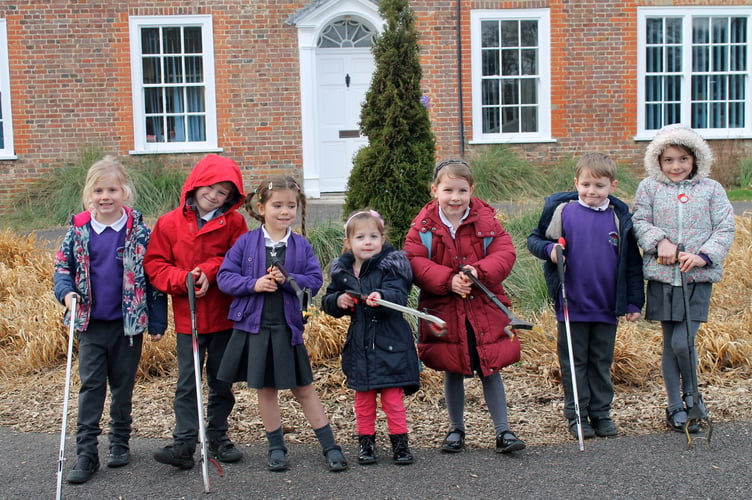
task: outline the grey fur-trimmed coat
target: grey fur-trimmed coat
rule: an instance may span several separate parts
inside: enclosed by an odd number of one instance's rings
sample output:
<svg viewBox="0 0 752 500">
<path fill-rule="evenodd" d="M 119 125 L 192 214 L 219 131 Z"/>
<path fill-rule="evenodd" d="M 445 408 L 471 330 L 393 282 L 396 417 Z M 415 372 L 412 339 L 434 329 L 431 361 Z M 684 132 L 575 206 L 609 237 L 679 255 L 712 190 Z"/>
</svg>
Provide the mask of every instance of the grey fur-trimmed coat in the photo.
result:
<svg viewBox="0 0 752 500">
<path fill-rule="evenodd" d="M 359 278 L 353 274 L 354 257 L 351 252 L 345 253 L 330 264 L 331 281 L 322 300 L 322 310 L 335 317 L 351 315 L 351 322 L 342 352 L 342 369 L 347 378 L 347 386 L 356 391 L 364 391 L 394 387 L 403 387 L 406 394 L 412 394 L 419 389 L 419 364 L 412 329 L 401 312 L 379 306 L 373 307 L 367 306 L 364 300 L 359 300 L 353 310 L 340 309 L 337 305 L 337 298 L 342 294 L 351 291 L 363 297 L 377 290 L 384 300 L 405 306 L 412 281 L 411 265 L 403 253 L 385 243 L 381 253 L 362 263 Z"/>
<path fill-rule="evenodd" d="M 658 133 L 646 149 L 644 164 L 648 176 L 640 182 L 635 195 L 633 221 L 635 234 L 643 253 L 643 271 L 645 279 L 679 286 L 681 282 L 678 267 L 657 264 L 657 244 L 666 237 L 674 244 L 683 243 L 688 252 L 707 255 L 712 264 L 692 269 L 687 276 L 689 282 L 719 282 L 723 272 L 722 263 L 731 247 L 735 230 L 733 209 L 722 186 L 716 181 L 709 178 L 713 155 L 708 143 L 691 129 L 680 126 L 670 126 Z M 666 148 L 678 145 L 691 151 L 695 158 L 695 174 L 680 183 L 671 182 L 661 171 L 659 157 Z"/>
</svg>

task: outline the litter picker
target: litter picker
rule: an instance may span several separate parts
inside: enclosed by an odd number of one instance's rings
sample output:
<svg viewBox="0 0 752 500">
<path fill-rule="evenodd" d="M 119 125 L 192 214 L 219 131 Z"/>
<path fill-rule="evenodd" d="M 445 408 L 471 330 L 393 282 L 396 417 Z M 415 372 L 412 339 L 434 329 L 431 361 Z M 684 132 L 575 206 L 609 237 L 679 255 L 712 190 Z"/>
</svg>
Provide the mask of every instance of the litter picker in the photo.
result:
<svg viewBox="0 0 752 500">
<path fill-rule="evenodd" d="M 65 446 L 68 406 L 70 389 L 70 383 L 72 363 L 72 355 L 75 330 L 75 324 L 77 300 L 77 296 L 73 295 L 71 299 L 70 318 L 70 325 L 69 332 L 66 369 L 65 383 L 60 442 L 57 478 L 57 484 L 56 499 L 61 500 L 63 466 L 65 459 Z"/>
<path fill-rule="evenodd" d="M 301 288 L 294 277 L 289 273 L 279 259 L 275 256 L 274 256 L 271 263 L 272 267 L 277 267 L 295 292 L 298 299 L 299 300 L 300 310 L 303 316 L 303 321 L 305 322 L 309 316 L 313 315 L 314 306 L 311 293 L 309 287 Z"/>
<path fill-rule="evenodd" d="M 395 310 L 407 314 L 420 318 L 429 322 L 430 330 L 437 336 L 443 336 L 446 332 L 446 322 L 437 316 L 429 314 L 425 312 L 414 309 L 382 299 L 379 299 L 375 302 L 380 306 Z M 365 301 L 368 297 L 355 291 L 347 291 L 346 293 L 354 298 L 356 301 L 361 300 Z"/>
<path fill-rule="evenodd" d="M 577 431 L 580 451 L 584 451 L 584 445 L 582 425 L 580 414 L 579 399 L 574 358 L 572 344 L 571 332 L 565 284 L 565 267 L 563 253 L 566 246 L 565 238 L 561 237 L 555 246 L 555 250 L 557 259 L 557 267 L 561 285 L 562 304 L 566 334 L 570 369 L 570 374 L 575 408 Z"/>
<path fill-rule="evenodd" d="M 203 394 L 201 378 L 201 365 L 199 357 L 198 331 L 196 313 L 195 281 L 191 272 L 187 272 L 186 283 L 188 295 L 192 329 L 192 345 L 198 417 L 199 433 L 199 440 L 204 493 L 210 493 L 210 486 L 208 472 L 208 458 L 206 432 L 204 419 L 203 402 Z"/>
<path fill-rule="evenodd" d="M 510 338 L 514 338 L 514 330 L 520 329 L 523 330 L 533 330 L 534 328 L 532 324 L 523 320 L 518 317 L 508 308 L 501 302 L 501 300 L 476 277 L 469 268 L 462 268 L 461 271 L 470 278 L 474 285 L 480 289 L 507 317 L 509 321 L 508 325 L 504 329 L 504 330 Z"/>
<path fill-rule="evenodd" d="M 689 430 L 690 424 L 695 423 L 700 427 L 707 426 L 706 440 L 706 444 L 709 449 L 712 435 L 712 424 L 708 414 L 698 387 L 697 371 L 696 362 L 693 356 L 693 350 L 694 344 L 691 333 L 690 304 L 686 273 L 680 270 L 681 284 L 683 297 L 686 327 L 687 333 L 687 346 L 690 363 L 691 392 L 693 405 L 687 412 L 687 421 L 684 426 L 684 430 L 687 440 L 687 449 L 691 448 L 692 440 Z M 680 243 L 677 247 L 677 264 L 680 251 L 684 253 L 684 245 Z"/>
</svg>

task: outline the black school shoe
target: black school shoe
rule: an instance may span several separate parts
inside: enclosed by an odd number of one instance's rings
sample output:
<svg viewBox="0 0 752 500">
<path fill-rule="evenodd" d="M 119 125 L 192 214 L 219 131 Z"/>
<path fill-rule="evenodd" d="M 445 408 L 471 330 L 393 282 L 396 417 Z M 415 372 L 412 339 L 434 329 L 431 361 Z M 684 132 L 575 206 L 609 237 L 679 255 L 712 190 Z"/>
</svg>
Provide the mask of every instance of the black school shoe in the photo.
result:
<svg viewBox="0 0 752 500">
<path fill-rule="evenodd" d="M 588 439 L 592 438 L 596 435 L 594 430 L 588 421 L 587 417 L 583 417 L 585 418 L 581 418 L 582 434 L 584 439 Z M 576 419 L 568 419 L 568 426 L 570 435 L 576 439 L 580 439 L 579 438 Z"/>
<path fill-rule="evenodd" d="M 129 450 L 126 446 L 117 444 L 110 447 L 107 464 L 107 467 L 111 468 L 115 468 L 122 467 L 126 465 L 130 462 L 130 455 Z"/>
<path fill-rule="evenodd" d="M 594 430 L 596 436 L 605 437 L 616 436 L 618 433 L 617 427 L 610 417 L 596 418 L 590 417 L 590 423 Z"/>
<path fill-rule="evenodd" d="M 509 453 L 525 449 L 526 445 L 523 441 L 517 438 L 511 431 L 507 430 L 496 436 L 496 453 Z"/>
<path fill-rule="evenodd" d="M 219 438 L 215 439 L 210 439 L 208 445 L 208 450 L 209 454 L 215 456 L 220 461 L 226 463 L 233 463 L 242 459 L 243 455 L 234 445 L 230 439 L 225 434 Z"/>
<path fill-rule="evenodd" d="M 193 453 L 196 451 L 187 444 L 179 443 L 178 443 L 161 448 L 154 452 L 153 456 L 155 460 L 161 463 L 174 466 L 184 470 L 191 469 L 194 465 Z"/>
<path fill-rule="evenodd" d="M 99 468 L 99 462 L 98 457 L 92 458 L 86 455 L 82 455 L 78 457 L 77 462 L 73 469 L 69 473 L 67 477 L 68 483 L 75 484 L 79 484 L 87 482 Z"/>
<path fill-rule="evenodd" d="M 465 442 L 465 431 L 458 429 L 450 430 L 442 444 L 441 451 L 447 453 L 458 453 L 464 450 Z"/>
</svg>

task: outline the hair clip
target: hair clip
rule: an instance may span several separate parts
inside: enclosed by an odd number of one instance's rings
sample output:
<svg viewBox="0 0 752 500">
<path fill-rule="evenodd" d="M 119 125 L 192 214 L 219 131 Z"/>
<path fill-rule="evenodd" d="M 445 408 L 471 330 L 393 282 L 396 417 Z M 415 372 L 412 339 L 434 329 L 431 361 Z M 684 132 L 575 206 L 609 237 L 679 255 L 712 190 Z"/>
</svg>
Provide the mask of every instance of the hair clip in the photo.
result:
<svg viewBox="0 0 752 500">
<path fill-rule="evenodd" d="M 447 166 L 451 164 L 456 164 L 463 165 L 470 169 L 469 165 L 466 161 L 459 159 L 450 159 L 439 162 L 435 168 L 433 174 L 433 179 L 435 180 L 440 170 Z"/>
<path fill-rule="evenodd" d="M 268 186 L 268 190 L 270 190 L 270 192 L 273 188 L 273 182 L 269 182 Z"/>
</svg>

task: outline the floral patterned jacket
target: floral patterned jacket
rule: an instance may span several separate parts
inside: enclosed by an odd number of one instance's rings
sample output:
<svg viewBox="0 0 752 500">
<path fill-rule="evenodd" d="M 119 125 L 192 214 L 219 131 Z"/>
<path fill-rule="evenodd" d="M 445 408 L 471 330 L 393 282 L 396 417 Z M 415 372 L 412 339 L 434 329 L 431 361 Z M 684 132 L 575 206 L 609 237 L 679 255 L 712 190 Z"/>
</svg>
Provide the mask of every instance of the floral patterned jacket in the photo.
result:
<svg viewBox="0 0 752 500">
<path fill-rule="evenodd" d="M 123 258 L 124 265 L 122 307 L 125 335 L 130 337 L 141 334 L 148 330 L 152 334 L 163 334 L 167 326 L 167 300 L 165 295 L 150 286 L 144 273 L 143 262 L 150 233 L 138 211 L 124 206 L 127 215 L 125 244 Z M 90 259 L 89 247 L 91 224 L 91 213 L 87 211 L 72 216 L 69 228 L 54 259 L 54 294 L 59 302 L 63 304 L 66 295 L 74 290 L 81 298 L 81 303 L 76 307 L 75 330 L 79 332 L 87 331 L 90 319 L 91 303 Z M 70 314 L 66 311 L 65 324 L 70 325 Z"/>
</svg>

